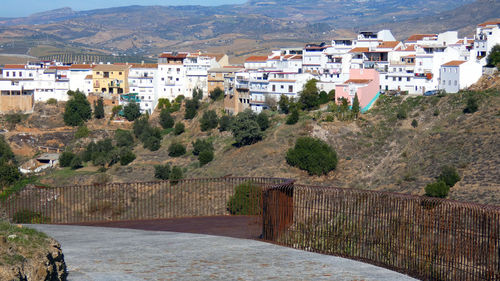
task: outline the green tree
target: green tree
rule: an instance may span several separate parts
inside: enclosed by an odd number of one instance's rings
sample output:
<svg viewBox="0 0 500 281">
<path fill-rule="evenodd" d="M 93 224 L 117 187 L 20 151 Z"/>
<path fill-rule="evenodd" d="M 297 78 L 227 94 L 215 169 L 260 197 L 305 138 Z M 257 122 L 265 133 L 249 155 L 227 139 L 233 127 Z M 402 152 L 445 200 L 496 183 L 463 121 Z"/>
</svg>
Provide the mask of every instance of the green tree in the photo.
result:
<svg viewBox="0 0 500 281">
<path fill-rule="evenodd" d="M 278 103 L 279 111 L 285 114 L 289 114 L 290 100 L 286 95 L 282 94 Z"/>
<path fill-rule="evenodd" d="M 311 79 L 304 85 L 303 89 L 300 93 L 300 96 L 299 101 L 302 107 L 302 109 L 306 110 L 310 110 L 318 107 L 320 103 L 318 91 L 316 83 L 317 83 L 317 79 Z"/>
<path fill-rule="evenodd" d="M 179 180 L 183 178 L 183 173 L 182 168 L 178 166 L 174 166 L 170 174 L 170 180 L 172 184 L 177 184 Z"/>
<path fill-rule="evenodd" d="M 74 170 L 79 169 L 83 167 L 81 158 L 77 155 L 75 155 L 75 156 L 71 161 L 70 166 L 72 170 Z"/>
<path fill-rule="evenodd" d="M 127 165 L 132 162 L 136 159 L 136 155 L 134 154 L 130 148 L 126 147 L 120 150 L 120 164 L 123 166 Z"/>
<path fill-rule="evenodd" d="M 335 169 L 338 161 L 336 152 L 327 144 L 322 140 L 309 137 L 302 137 L 297 140 L 294 148 L 289 149 L 286 156 L 286 160 L 289 165 L 294 166 L 306 171 L 311 175 L 320 175 L 325 174 Z"/>
<path fill-rule="evenodd" d="M 139 118 L 134 121 L 133 128 L 134 135 L 138 138 L 142 135 L 144 131 L 148 130 L 149 126 L 150 128 L 149 121 L 149 117 L 146 115 Z"/>
<path fill-rule="evenodd" d="M 494 45 L 487 57 L 487 65 L 490 66 L 496 66 L 500 71 L 500 44 Z"/>
<path fill-rule="evenodd" d="M 447 186 L 452 187 L 459 181 L 461 180 L 460 176 L 457 171 L 455 167 L 446 165 L 448 166 L 442 166 L 441 172 L 438 178 L 438 181 L 443 181 Z"/>
<path fill-rule="evenodd" d="M 465 113 L 471 113 L 469 114 L 476 112 L 478 109 L 478 100 L 476 96 L 470 93 L 467 99 L 467 104 L 463 111 Z"/>
<path fill-rule="evenodd" d="M 352 108 L 352 112 L 355 118 L 358 118 L 360 111 L 360 106 L 359 99 L 357 93 L 356 93 L 354 98 L 353 101 Z"/>
<path fill-rule="evenodd" d="M 227 209 L 231 215 L 257 215 L 261 214 L 262 189 L 259 185 L 252 182 L 247 182 L 236 186 L 234 195 L 230 197 L 230 198 L 227 204 Z"/>
<path fill-rule="evenodd" d="M 158 102 L 157 108 L 161 110 L 162 109 L 168 109 L 172 106 L 170 101 L 168 99 L 164 98 L 160 98 L 159 97 Z"/>
<path fill-rule="evenodd" d="M 171 157 L 178 157 L 182 156 L 186 154 L 186 147 L 180 143 L 177 143 L 175 142 L 171 144 L 168 149 L 168 155 Z"/>
<path fill-rule="evenodd" d="M 319 94 L 318 100 L 319 104 L 325 104 L 329 102 L 329 97 L 326 91 L 321 91 Z"/>
<path fill-rule="evenodd" d="M 328 99 L 331 101 L 335 101 L 335 90 L 333 89 L 329 91 L 328 94 Z"/>
<path fill-rule="evenodd" d="M 20 180 L 22 178 L 22 174 L 20 173 L 16 163 L 15 156 L 7 142 L 5 140 L 3 135 L 0 135 L 0 192 L 4 188 L 9 186 Z"/>
<path fill-rule="evenodd" d="M 263 111 L 257 115 L 257 119 L 256 120 L 258 124 L 262 131 L 264 131 L 268 129 L 270 125 L 270 121 L 268 116 L 266 112 Z"/>
<path fill-rule="evenodd" d="M 210 92 L 210 98 L 214 101 L 218 100 L 224 97 L 224 91 L 222 90 L 218 87 L 215 88 L 215 89 Z"/>
<path fill-rule="evenodd" d="M 86 121 L 90 119 L 92 115 L 92 112 L 90 104 L 84 94 L 78 91 L 74 92 L 72 91 L 68 91 L 68 95 L 72 98 L 66 103 L 65 110 L 63 117 L 65 124 L 71 126 L 78 126 L 83 125 Z"/>
<path fill-rule="evenodd" d="M 199 154 L 198 159 L 200 163 L 201 167 L 202 166 L 210 162 L 214 159 L 214 154 L 213 150 L 204 150 Z"/>
<path fill-rule="evenodd" d="M 166 165 L 156 165 L 154 166 L 155 170 L 154 177 L 155 175 L 155 178 L 163 180 L 167 180 L 170 178 L 171 168 L 169 164 L 164 164 Z"/>
<path fill-rule="evenodd" d="M 62 167 L 70 167 L 71 165 L 72 160 L 74 159 L 76 155 L 73 153 L 68 151 L 64 151 L 59 157 L 59 165 Z"/>
<path fill-rule="evenodd" d="M 90 130 L 85 125 L 80 125 L 75 133 L 75 139 L 85 138 L 89 136 L 90 132 Z"/>
<path fill-rule="evenodd" d="M 203 151 L 210 150 L 208 151 L 212 151 L 214 150 L 213 143 L 207 140 L 198 139 L 194 142 L 192 142 L 193 148 L 193 155 L 197 156 L 198 155 Z"/>
<path fill-rule="evenodd" d="M 95 101 L 94 104 L 94 117 L 97 119 L 101 119 L 105 117 L 105 113 L 104 109 L 103 98 L 101 98 L 97 100 L 97 104 Z"/>
<path fill-rule="evenodd" d="M 175 135 L 179 135 L 183 133 L 184 133 L 185 129 L 185 125 L 183 123 L 179 122 L 177 123 L 176 124 L 174 128 L 174 133 Z"/>
<path fill-rule="evenodd" d="M 418 121 L 415 119 L 413 119 L 411 123 L 411 126 L 414 128 L 418 127 Z"/>
<path fill-rule="evenodd" d="M 204 113 L 200 121 L 200 125 L 201 131 L 206 131 L 217 128 L 218 124 L 218 117 L 215 111 L 213 110 L 209 110 L 205 112 Z"/>
<path fill-rule="evenodd" d="M 15 156 L 11 149 L 9 145 L 5 139 L 3 135 L 0 135 L 0 164 L 11 162 L 15 162 Z"/>
<path fill-rule="evenodd" d="M 164 108 L 166 109 L 162 109 L 160 113 L 160 125 L 165 129 L 172 128 L 174 125 L 175 121 L 173 117 L 171 115 L 168 109 Z"/>
<path fill-rule="evenodd" d="M 202 100 L 203 98 L 203 90 L 198 88 L 194 88 L 196 89 L 193 89 L 192 98 L 194 100 Z"/>
<path fill-rule="evenodd" d="M 232 117 L 228 116 L 224 115 L 226 116 L 222 116 L 219 120 L 219 131 L 221 132 L 225 131 L 229 131 L 232 125 Z"/>
<path fill-rule="evenodd" d="M 112 117 L 115 117 L 123 108 L 123 106 L 121 105 L 115 105 L 117 106 L 113 106 L 112 111 Z"/>
<path fill-rule="evenodd" d="M 256 115 L 249 108 L 237 115 L 231 129 L 236 142 L 236 146 L 241 146 L 250 145 L 255 143 L 261 140 L 263 136 L 262 132 L 256 120 Z"/>
<path fill-rule="evenodd" d="M 187 119 L 192 119 L 196 116 L 198 108 L 199 108 L 200 104 L 198 99 L 187 99 L 185 102 L 185 113 L 184 118 Z"/>
<path fill-rule="evenodd" d="M 297 108 L 293 108 L 290 115 L 288 115 L 286 122 L 286 124 L 291 125 L 296 124 L 298 122 L 299 118 L 299 112 Z"/>
<path fill-rule="evenodd" d="M 141 116 L 140 109 L 140 105 L 134 101 L 131 101 L 125 106 L 123 110 L 124 112 L 124 117 L 129 121 L 133 121 L 137 119 Z"/>
<path fill-rule="evenodd" d="M 446 185 L 447 184 L 443 181 L 437 181 L 437 182 L 429 184 L 425 187 L 425 195 L 431 197 L 445 198 L 448 195 L 450 187 Z"/>
<path fill-rule="evenodd" d="M 129 147 L 134 145 L 134 140 L 133 136 L 131 132 L 126 130 L 117 129 L 115 132 L 114 139 L 118 147 Z"/>
</svg>

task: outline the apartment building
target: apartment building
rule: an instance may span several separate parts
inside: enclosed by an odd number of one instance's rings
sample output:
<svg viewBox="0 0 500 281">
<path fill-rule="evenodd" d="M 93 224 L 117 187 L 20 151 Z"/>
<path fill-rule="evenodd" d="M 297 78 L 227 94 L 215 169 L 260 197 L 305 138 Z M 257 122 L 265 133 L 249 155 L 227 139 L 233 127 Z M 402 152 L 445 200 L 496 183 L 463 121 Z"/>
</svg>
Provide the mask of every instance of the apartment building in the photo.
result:
<svg viewBox="0 0 500 281">
<path fill-rule="evenodd" d="M 455 60 L 446 63 L 441 66 L 440 71 L 440 78 L 439 89 L 444 90 L 448 93 L 457 93 L 461 89 L 467 88 L 473 84 L 478 81 L 481 76 L 482 70 L 482 66 L 481 64 L 471 60 L 466 61 L 460 60 Z"/>
<path fill-rule="evenodd" d="M 129 91 L 130 92 L 120 95 L 120 104 L 124 104 L 133 100 L 139 103 L 141 112 L 143 113 L 148 112 L 150 115 L 154 110 L 158 102 L 157 92 L 155 88 L 157 82 L 156 80 L 158 68 L 158 64 L 146 64 L 143 63 L 139 64 L 132 64 L 130 68 L 128 77 Z"/>
</svg>

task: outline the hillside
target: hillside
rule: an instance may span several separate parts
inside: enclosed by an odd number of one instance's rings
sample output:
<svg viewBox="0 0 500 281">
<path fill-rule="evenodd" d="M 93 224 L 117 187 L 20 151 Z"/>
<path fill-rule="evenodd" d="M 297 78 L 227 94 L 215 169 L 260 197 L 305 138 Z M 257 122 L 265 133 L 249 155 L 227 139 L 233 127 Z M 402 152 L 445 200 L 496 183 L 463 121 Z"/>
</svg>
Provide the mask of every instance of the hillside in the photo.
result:
<svg viewBox="0 0 500 281">
<path fill-rule="evenodd" d="M 74 11 L 67 8 L 35 14 L 24 18 L 0 19 L 0 53 L 17 53 L 44 56 L 63 53 L 80 54 L 120 54 L 152 56 L 166 50 L 182 50 L 195 51 L 200 49 L 212 52 L 225 52 L 238 61 L 244 56 L 257 53 L 266 53 L 273 48 L 301 46 L 308 42 L 328 41 L 335 37 L 351 37 L 361 29 L 371 29 L 375 30 L 385 27 L 393 29 L 396 37 L 403 39 L 411 33 L 432 32 L 460 29 L 462 35 L 472 35 L 471 30 L 479 23 L 496 17 L 494 8 L 499 2 L 490 0 L 432 1 L 387 0 L 379 1 L 316 0 L 312 1 L 252 1 L 242 5 L 206 6 L 134 6 L 84 11 Z"/>
<path fill-rule="evenodd" d="M 137 157 L 131 164 L 124 166 L 116 164 L 104 172 L 89 164 L 75 172 L 67 168 L 50 171 L 37 180 L 42 184 L 58 186 L 65 185 L 111 182 L 154 181 L 154 165 L 168 163 L 183 167 L 185 177 L 220 177 L 225 175 L 293 178 L 302 183 L 399 192 L 422 195 L 425 186 L 434 180 L 443 165 L 451 165 L 457 168 L 463 179 L 451 190 L 450 198 L 459 200 L 500 205 L 500 117 L 500 91 L 498 84 L 485 77 L 480 82 L 487 91 L 428 97 L 418 96 L 381 97 L 375 107 L 356 121 L 341 121 L 327 122 L 330 112 L 311 112 L 302 114 L 299 123 L 292 125 L 285 125 L 286 116 L 271 111 L 271 127 L 267 129 L 263 140 L 250 146 L 235 147 L 232 133 L 215 130 L 201 133 L 199 121 L 203 112 L 211 108 L 221 115 L 222 101 L 204 103 L 194 120 L 183 120 L 183 109 L 173 114 L 177 122 L 184 122 L 187 131 L 177 137 L 167 131 L 159 150 L 153 152 L 146 149 L 138 142 L 133 150 Z M 61 105 L 50 110 L 44 104 L 38 104 L 36 113 L 6 135 L 15 154 L 25 154 L 23 160 L 37 152 L 32 146 L 42 145 L 65 147 L 77 152 L 90 141 L 113 135 L 116 128 L 131 129 L 131 123 L 111 123 L 106 120 L 92 121 L 87 125 L 92 131 L 88 138 L 73 140 L 75 129 L 60 127 Z M 305 172 L 289 166 L 285 160 L 286 151 L 293 146 L 298 136 L 312 136 L 325 140 L 337 151 L 339 158 L 338 169 L 324 176 L 310 176 Z M 196 156 L 192 155 L 192 142 L 198 139 L 208 139 L 214 143 L 215 159 L 201 168 Z M 168 146 L 175 141 L 187 145 L 187 154 L 178 158 L 168 157 Z M 469 95 L 478 99 L 479 110 L 472 114 L 463 114 Z M 397 119 L 396 114 L 403 108 L 406 113 L 406 119 Z M 158 126 L 158 112 L 151 117 L 153 126 Z M 418 122 L 417 128 L 410 125 L 414 119 Z M 40 120 L 39 115 L 49 116 Z"/>
</svg>

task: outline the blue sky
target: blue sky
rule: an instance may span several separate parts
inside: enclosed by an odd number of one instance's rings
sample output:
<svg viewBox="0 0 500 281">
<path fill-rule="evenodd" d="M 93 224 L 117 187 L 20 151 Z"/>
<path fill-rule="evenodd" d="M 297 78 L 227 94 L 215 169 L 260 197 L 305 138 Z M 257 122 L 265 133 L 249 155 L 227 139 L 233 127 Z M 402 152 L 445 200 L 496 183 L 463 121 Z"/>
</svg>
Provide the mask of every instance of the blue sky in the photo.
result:
<svg viewBox="0 0 500 281">
<path fill-rule="evenodd" d="M 16 17 L 27 16 L 34 13 L 44 11 L 65 7 L 70 7 L 77 11 L 84 10 L 133 5 L 213 5 L 217 5 L 243 3 L 247 0 L 0 0 L 2 6 L 0 9 L 0 17 Z"/>
</svg>

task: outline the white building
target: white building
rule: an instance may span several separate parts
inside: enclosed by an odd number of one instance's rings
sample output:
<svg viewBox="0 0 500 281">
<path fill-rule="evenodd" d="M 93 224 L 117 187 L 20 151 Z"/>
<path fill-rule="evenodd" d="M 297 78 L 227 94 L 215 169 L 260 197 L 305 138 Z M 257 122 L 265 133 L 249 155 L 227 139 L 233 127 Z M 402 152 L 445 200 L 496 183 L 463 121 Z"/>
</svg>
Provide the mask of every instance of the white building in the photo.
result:
<svg viewBox="0 0 500 281">
<path fill-rule="evenodd" d="M 188 55 L 188 53 L 183 53 L 170 52 L 161 54 L 158 60 L 158 73 L 157 71 L 158 78 L 156 79 L 157 83 L 158 98 L 166 98 L 173 101 L 177 96 L 182 95 L 186 96 L 187 93 L 186 88 L 186 70 L 184 66 L 184 60 Z M 191 93 L 186 97 L 191 97 Z"/>
<path fill-rule="evenodd" d="M 69 67 L 69 89 L 73 91 L 79 91 L 83 93 L 88 96 L 92 91 L 92 83 L 90 83 L 90 88 L 86 80 L 87 76 L 92 75 L 92 70 L 93 66 L 89 64 L 74 64 Z"/>
<path fill-rule="evenodd" d="M 158 94 L 155 85 L 157 85 L 157 80 L 158 64 L 133 64 L 129 71 L 128 79 L 129 87 L 129 91 L 128 95 L 122 95 L 120 98 L 120 103 L 128 103 L 132 97 L 137 103 L 138 101 L 142 113 L 148 112 L 150 115 L 154 110 L 158 102 Z"/>
<path fill-rule="evenodd" d="M 439 89 L 444 90 L 449 93 L 457 93 L 459 90 L 464 89 L 470 86 L 478 81 L 482 74 L 482 65 L 478 62 L 471 60 L 467 61 L 457 60 L 453 60 L 455 61 L 450 61 L 442 65 L 440 71 L 440 78 Z"/>
<path fill-rule="evenodd" d="M 495 45 L 500 44 L 500 21 L 499 20 L 495 21 L 487 22 L 477 25 L 476 32 L 474 44 L 474 49 L 476 52 L 477 58 L 482 65 L 486 65 L 486 58 L 491 50 Z"/>
</svg>

